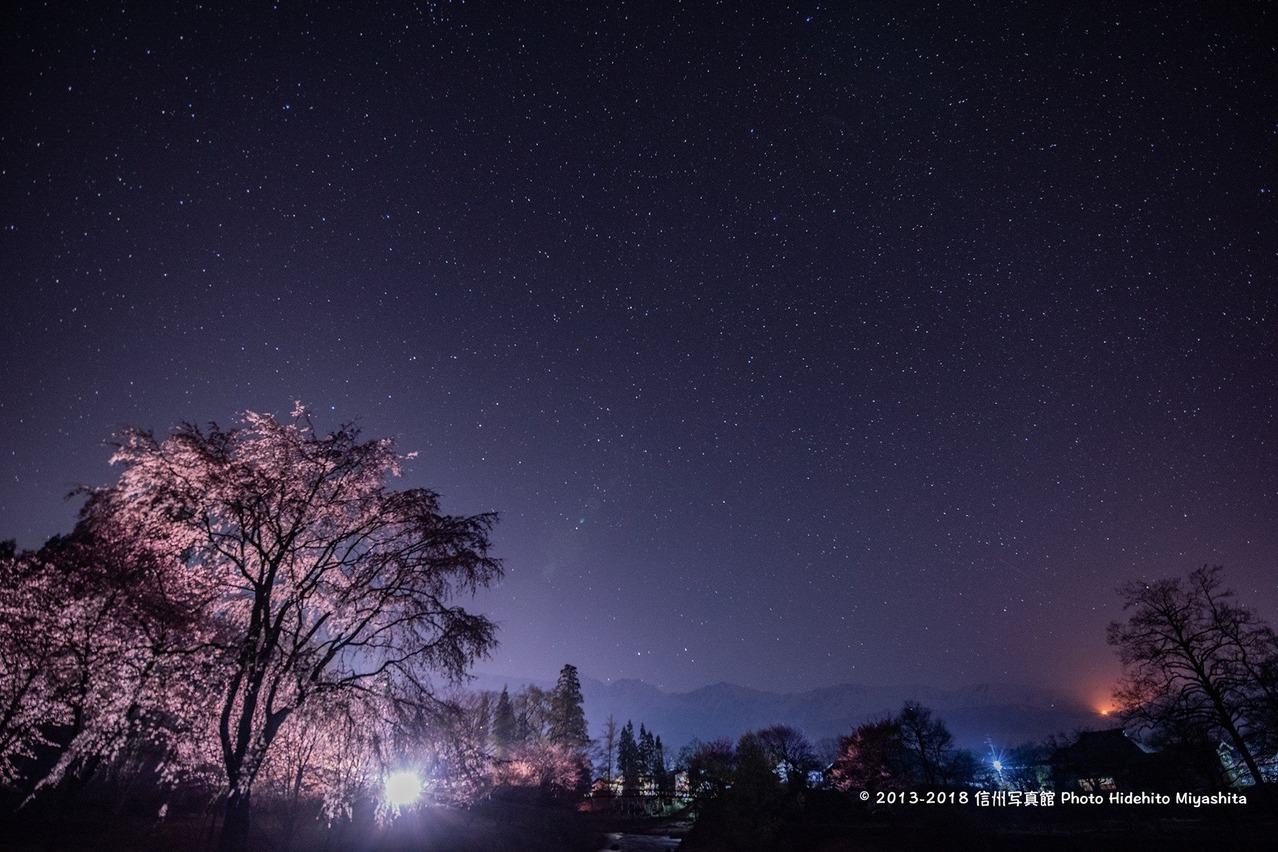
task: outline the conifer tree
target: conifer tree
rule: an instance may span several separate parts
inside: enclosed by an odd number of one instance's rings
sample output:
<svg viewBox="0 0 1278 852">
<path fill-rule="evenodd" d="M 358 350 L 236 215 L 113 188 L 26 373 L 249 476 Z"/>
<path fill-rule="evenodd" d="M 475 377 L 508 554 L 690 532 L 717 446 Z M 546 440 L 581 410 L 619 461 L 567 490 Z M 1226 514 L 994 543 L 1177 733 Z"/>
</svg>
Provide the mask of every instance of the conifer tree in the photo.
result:
<svg viewBox="0 0 1278 852">
<path fill-rule="evenodd" d="M 507 687 L 503 686 L 496 707 L 492 728 L 493 738 L 498 754 L 503 754 L 515 743 L 517 732 L 517 723 Z"/>
<path fill-rule="evenodd" d="M 637 745 L 632 722 L 628 720 L 622 730 L 619 738 L 617 760 L 618 772 L 622 778 L 622 789 L 623 795 L 632 795 L 638 791 L 640 771 Z"/>
<path fill-rule="evenodd" d="M 551 704 L 549 738 L 552 743 L 574 749 L 583 749 L 589 744 L 589 739 L 580 684 L 576 667 L 567 663 L 561 670 L 557 684 L 551 694 Z"/>
<path fill-rule="evenodd" d="M 653 762 L 655 751 L 655 743 L 652 733 L 641 723 L 639 735 L 637 741 L 637 758 L 641 780 L 653 780 Z"/>
<path fill-rule="evenodd" d="M 670 785 L 666 770 L 664 748 L 660 736 L 655 736 L 651 767 L 651 773 L 654 784 L 659 793 L 668 791 Z"/>
<path fill-rule="evenodd" d="M 610 788 L 614 780 L 614 756 L 616 752 L 618 730 L 615 718 L 610 714 L 604 722 L 602 741 L 603 753 L 605 757 L 605 764 L 604 777 Z"/>
</svg>

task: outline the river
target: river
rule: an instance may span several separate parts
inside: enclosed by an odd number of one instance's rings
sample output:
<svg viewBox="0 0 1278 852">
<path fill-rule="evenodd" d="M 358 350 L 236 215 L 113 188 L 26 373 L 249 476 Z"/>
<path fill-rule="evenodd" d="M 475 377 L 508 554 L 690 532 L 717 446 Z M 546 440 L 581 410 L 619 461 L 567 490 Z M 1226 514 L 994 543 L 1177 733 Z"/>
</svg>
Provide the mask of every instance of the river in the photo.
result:
<svg viewBox="0 0 1278 852">
<path fill-rule="evenodd" d="M 643 852 L 659 852 L 659 850 L 673 850 L 679 846 L 680 838 L 663 835 L 654 835 L 619 833 L 610 833 L 606 844 L 602 847 L 601 852 Z"/>
</svg>

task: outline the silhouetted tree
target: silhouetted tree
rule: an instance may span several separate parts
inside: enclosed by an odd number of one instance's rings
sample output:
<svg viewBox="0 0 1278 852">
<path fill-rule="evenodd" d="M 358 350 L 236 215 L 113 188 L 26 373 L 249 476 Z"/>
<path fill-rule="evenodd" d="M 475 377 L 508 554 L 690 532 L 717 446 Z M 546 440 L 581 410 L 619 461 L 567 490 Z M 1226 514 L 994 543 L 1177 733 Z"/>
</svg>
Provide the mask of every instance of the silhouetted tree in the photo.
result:
<svg viewBox="0 0 1278 852">
<path fill-rule="evenodd" d="M 492 730 L 494 745 L 499 756 L 503 755 L 517 742 L 517 722 L 507 686 L 503 686 L 495 708 Z"/>
<path fill-rule="evenodd" d="M 840 739 L 839 752 L 831 770 L 836 788 L 844 791 L 902 789 L 920 786 L 939 786 L 966 779 L 974 772 L 975 760 L 965 752 L 957 752 L 952 748 L 953 738 L 943 722 L 934 718 L 931 710 L 914 701 L 907 701 L 899 714 L 891 718 L 861 725 L 849 736 Z"/>
<path fill-rule="evenodd" d="M 611 787 L 614 778 L 614 757 L 616 753 L 618 730 L 615 718 L 610 713 L 604 723 L 601 741 L 605 762 L 604 778 Z"/>
<path fill-rule="evenodd" d="M 731 785 L 722 793 L 722 805 L 724 820 L 723 836 L 732 847 L 740 849 L 774 848 L 780 826 L 797 808 L 791 807 L 783 795 L 781 783 L 771 756 L 758 734 L 753 732 L 742 735 L 735 748 Z"/>
<path fill-rule="evenodd" d="M 512 701 L 516 715 L 516 741 L 526 744 L 539 744 L 547 740 L 550 728 L 551 710 L 550 693 L 530 684 L 518 692 Z"/>
<path fill-rule="evenodd" d="M 653 744 L 650 773 L 654 786 L 659 793 L 669 793 L 672 788 L 671 781 L 666 763 L 665 750 L 660 736 L 656 736 Z"/>
<path fill-rule="evenodd" d="M 913 701 L 907 701 L 896 718 L 900 741 L 906 756 L 906 762 L 913 780 L 926 786 L 933 787 L 950 782 L 950 770 L 954 755 L 952 735 L 941 721 L 934 718 L 931 710 Z"/>
<path fill-rule="evenodd" d="M 735 767 L 736 755 L 734 745 L 726 739 L 717 739 L 707 743 L 694 741 L 684 748 L 680 761 L 687 774 L 689 791 L 698 807 L 703 807 L 705 803 L 719 798 L 732 783 Z"/>
<path fill-rule="evenodd" d="M 786 725 L 774 725 L 757 732 L 757 737 L 768 759 L 773 767 L 792 791 L 802 790 L 808 786 L 808 773 L 821 768 L 812 744 L 801 731 Z"/>
<path fill-rule="evenodd" d="M 551 694 L 550 721 L 548 738 L 552 743 L 572 749 L 583 750 L 589 743 L 589 739 L 581 689 L 577 670 L 575 666 L 567 664 L 562 667 L 556 686 Z"/>
<path fill-rule="evenodd" d="M 1253 702 L 1252 716 L 1255 729 L 1255 740 L 1259 751 L 1273 759 L 1278 757 L 1278 649 L 1274 649 L 1258 667 L 1257 683 L 1260 688 Z"/>
<path fill-rule="evenodd" d="M 1234 603 L 1234 592 L 1222 586 L 1222 567 L 1202 567 L 1183 578 L 1127 583 L 1119 588 L 1125 610 L 1131 613 L 1128 621 L 1110 623 L 1107 639 L 1118 651 L 1124 674 L 1114 697 L 1125 720 L 1183 741 L 1224 740 L 1232 746 L 1256 784 L 1263 783 L 1256 751 L 1272 743 L 1269 725 L 1278 707 L 1278 692 L 1270 673 L 1278 654 L 1278 638 L 1269 626 L 1249 610 Z"/>
<path fill-rule="evenodd" d="M 628 720 L 626 724 L 622 727 L 618 743 L 617 756 L 617 768 L 622 780 L 622 791 L 624 795 L 633 795 L 639 791 L 641 781 L 642 769 L 640 762 L 638 746 L 635 736 L 632 721 Z"/>
<path fill-rule="evenodd" d="M 994 775 L 994 781 L 1014 790 L 1030 791 L 1043 789 L 1049 785 L 1051 780 L 1051 758 L 1062 745 L 1055 736 L 1039 742 L 1028 742 L 1015 746 L 998 756 L 999 765 L 990 767 Z"/>
<path fill-rule="evenodd" d="M 645 725 L 641 723 L 636 743 L 636 759 L 638 764 L 641 781 L 641 785 L 653 779 L 653 763 L 655 752 L 655 742 L 652 733 L 646 729 Z"/>
<path fill-rule="evenodd" d="M 807 766 L 812 762 L 810 744 L 794 728 L 779 725 L 742 735 L 735 746 L 722 740 L 706 744 L 696 744 L 683 757 L 698 814 L 690 845 L 709 844 L 714 848 L 749 849 L 777 849 L 786 833 L 786 826 L 794 824 L 802 817 L 809 792 L 805 790 Z M 801 781 L 794 780 L 795 773 L 803 776 Z"/>
</svg>

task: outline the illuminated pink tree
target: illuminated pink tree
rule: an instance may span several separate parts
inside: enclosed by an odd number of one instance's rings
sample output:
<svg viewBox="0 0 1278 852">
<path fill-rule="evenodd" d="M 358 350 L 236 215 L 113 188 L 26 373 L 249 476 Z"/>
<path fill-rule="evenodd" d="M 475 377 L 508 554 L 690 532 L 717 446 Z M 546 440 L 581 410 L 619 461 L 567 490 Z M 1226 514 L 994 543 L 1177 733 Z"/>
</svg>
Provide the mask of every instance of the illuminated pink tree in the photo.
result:
<svg viewBox="0 0 1278 852">
<path fill-rule="evenodd" d="M 19 783 L 17 765 L 37 752 L 57 759 L 44 776 L 21 779 L 29 791 L 88 776 L 98 765 L 115 759 L 124 747 L 143 743 L 154 752 L 172 751 L 177 738 L 190 734 L 182 726 L 205 701 L 199 677 L 192 668 L 192 644 L 198 644 L 198 608 L 176 590 L 173 560 L 167 564 L 121 535 L 102 512 L 102 501 L 90 498 L 72 535 L 53 539 L 36 553 L 10 554 L 0 562 L 0 697 L 0 776 L 11 786 Z M 175 701 L 185 712 L 172 714 Z"/>
<path fill-rule="evenodd" d="M 896 719 L 886 719 L 859 725 L 850 736 L 840 737 L 838 754 L 831 770 L 831 776 L 834 787 L 842 792 L 889 790 L 901 789 L 906 780 L 903 762 L 903 748 L 900 727 Z"/>
<path fill-rule="evenodd" d="M 324 437 L 315 432 L 305 409 L 296 407 L 291 424 L 247 411 L 236 429 L 181 427 L 160 442 L 144 430 L 127 431 L 112 461 L 125 467 L 117 485 L 96 494 L 122 527 L 135 530 L 152 548 L 183 557 L 182 578 L 212 624 L 210 644 L 225 673 L 216 685 L 216 740 L 227 793 L 221 849 L 240 849 L 247 841 L 253 783 L 286 721 L 303 707 L 353 692 L 374 695 L 388 707 L 427 705 L 437 701 L 435 679 L 459 681 L 472 661 L 493 648 L 495 626 L 455 605 L 454 599 L 497 580 L 501 565 L 488 555 L 492 516 L 454 517 L 441 514 L 437 494 L 425 489 L 390 491 L 386 482 L 401 471 L 391 440 L 360 441 L 358 429 L 348 425 Z"/>
<path fill-rule="evenodd" d="M 71 724 L 72 714 L 64 679 L 57 663 L 63 654 L 64 644 L 60 635 L 45 628 L 57 604 L 55 585 L 46 581 L 42 563 L 32 554 L 16 554 L 10 542 L 0 556 L 0 785 L 18 786 L 23 779 L 25 764 L 33 759 L 37 752 L 52 745 L 47 736 L 50 727 Z"/>
</svg>

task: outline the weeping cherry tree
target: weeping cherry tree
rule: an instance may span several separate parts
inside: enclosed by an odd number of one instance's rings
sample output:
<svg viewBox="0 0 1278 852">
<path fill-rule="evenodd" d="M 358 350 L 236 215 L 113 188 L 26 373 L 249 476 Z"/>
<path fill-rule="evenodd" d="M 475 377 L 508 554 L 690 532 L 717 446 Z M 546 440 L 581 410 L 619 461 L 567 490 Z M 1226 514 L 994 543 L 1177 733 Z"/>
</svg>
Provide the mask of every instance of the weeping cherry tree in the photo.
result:
<svg viewBox="0 0 1278 852">
<path fill-rule="evenodd" d="M 205 610 L 209 653 L 221 662 L 209 668 L 215 679 L 216 719 L 210 721 L 227 792 L 221 849 L 242 849 L 247 844 L 252 787 L 281 730 L 298 711 L 319 703 L 365 697 L 405 715 L 438 702 L 436 686 L 461 680 L 470 664 L 495 646 L 493 623 L 456 605 L 455 600 L 499 579 L 501 564 L 489 555 L 492 514 L 458 517 L 441 514 L 438 495 L 426 489 L 389 490 L 387 481 L 400 474 L 401 459 L 390 440 L 361 441 L 358 429 L 349 424 L 326 436 L 316 433 L 306 410 L 298 405 L 290 422 L 280 423 L 272 415 L 245 412 L 236 428 L 181 426 L 160 441 L 141 429 L 126 432 L 112 460 L 124 468 L 117 484 L 96 494 L 122 524 L 159 550 L 180 555 L 181 575 L 173 579 Z"/>
</svg>

